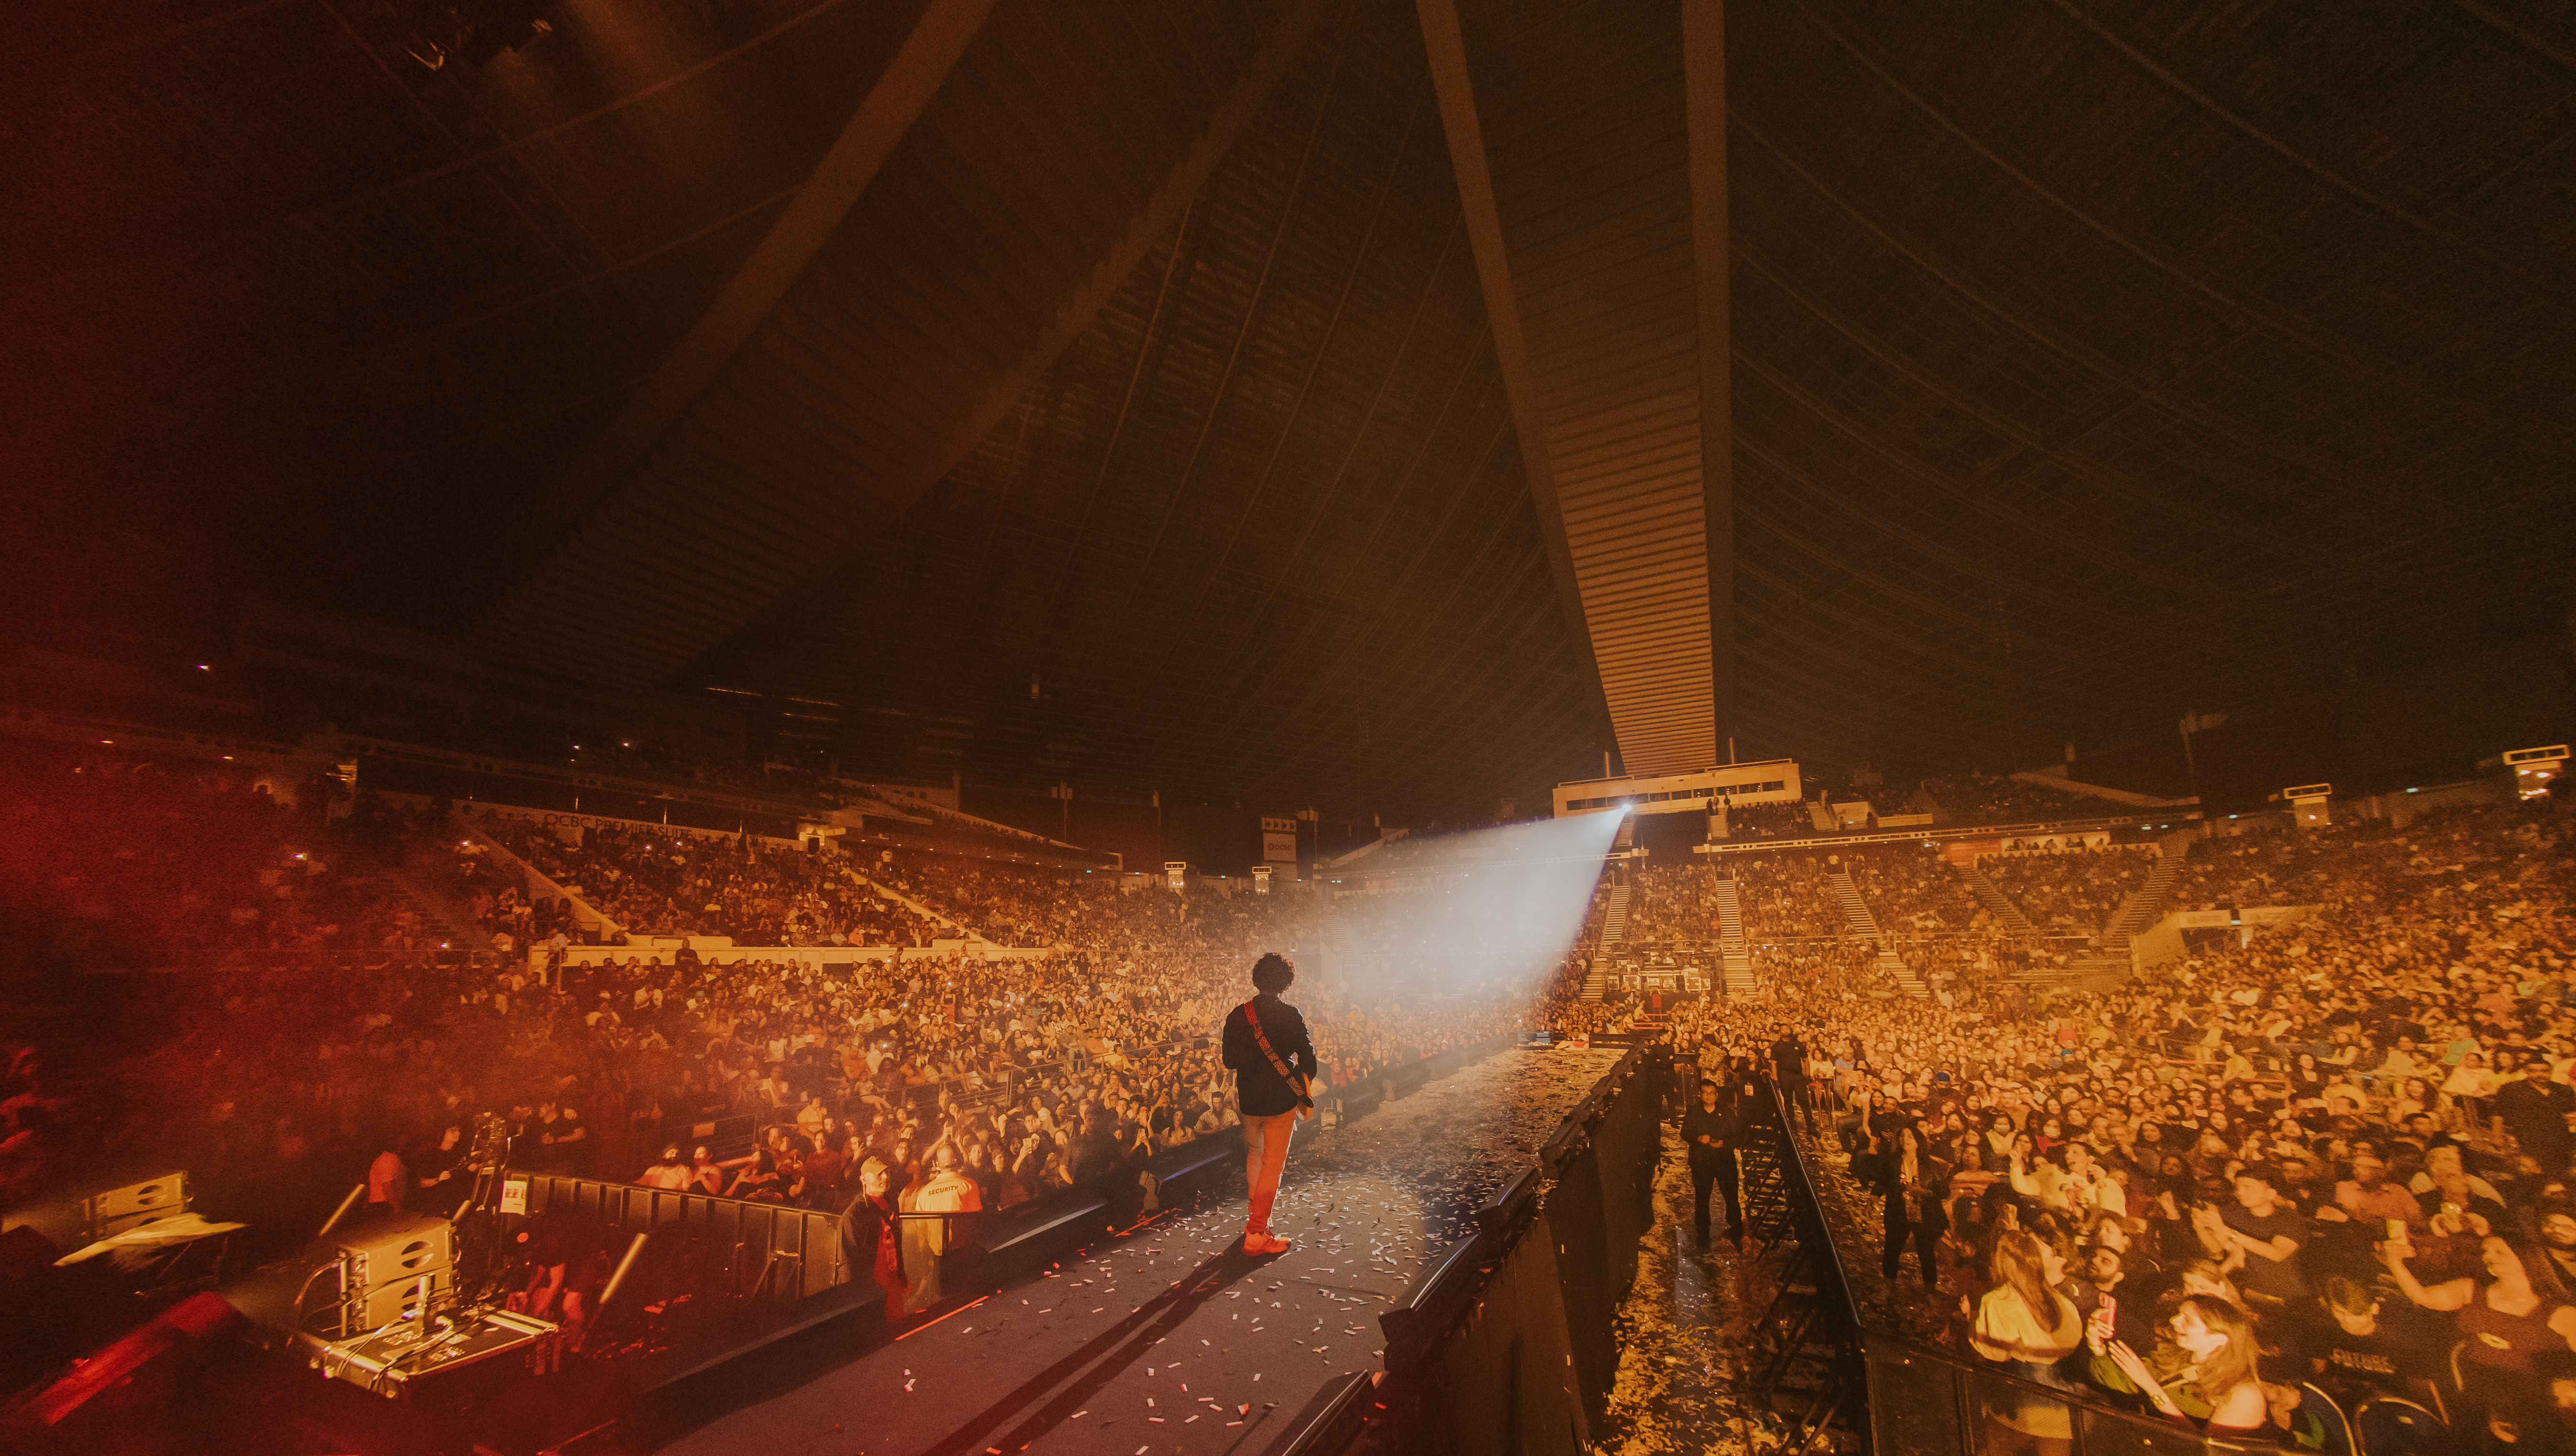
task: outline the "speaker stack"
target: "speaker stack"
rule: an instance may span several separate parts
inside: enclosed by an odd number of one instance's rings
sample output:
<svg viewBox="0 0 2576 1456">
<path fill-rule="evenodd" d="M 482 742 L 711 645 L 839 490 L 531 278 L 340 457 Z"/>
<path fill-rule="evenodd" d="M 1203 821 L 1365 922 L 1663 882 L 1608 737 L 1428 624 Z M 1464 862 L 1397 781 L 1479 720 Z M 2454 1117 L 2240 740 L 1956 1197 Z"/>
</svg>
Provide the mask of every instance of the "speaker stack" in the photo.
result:
<svg viewBox="0 0 2576 1456">
<path fill-rule="evenodd" d="M 86 1202 L 86 1222 L 92 1240 L 106 1238 L 152 1220 L 186 1211 L 189 1201 L 186 1172 L 175 1171 L 91 1196 Z"/>
<path fill-rule="evenodd" d="M 429 1216 L 403 1216 L 369 1223 L 337 1236 L 333 1241 L 340 1270 L 344 1330 L 354 1333 L 419 1318 L 428 1306 L 452 1300 L 454 1292 L 454 1251 L 452 1227 L 447 1220 Z"/>
<path fill-rule="evenodd" d="M 0 1232 L 25 1226 L 65 1253 L 153 1220 L 186 1212 L 190 1197 L 186 1173 L 175 1170 L 104 1191 L 74 1197 L 62 1195 L 27 1203 L 0 1214 Z"/>
</svg>

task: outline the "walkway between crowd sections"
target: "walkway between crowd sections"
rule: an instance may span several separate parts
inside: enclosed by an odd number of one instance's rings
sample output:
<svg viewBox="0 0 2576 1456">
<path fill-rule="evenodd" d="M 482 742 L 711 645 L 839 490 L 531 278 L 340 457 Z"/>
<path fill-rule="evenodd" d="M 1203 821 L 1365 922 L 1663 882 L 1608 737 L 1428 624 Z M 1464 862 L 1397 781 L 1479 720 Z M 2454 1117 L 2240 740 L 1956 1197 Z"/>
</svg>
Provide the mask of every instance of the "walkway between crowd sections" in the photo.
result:
<svg viewBox="0 0 2576 1456">
<path fill-rule="evenodd" d="M 1761 1322 L 1777 1293 L 1786 1254 L 1750 1236 L 1741 1249 L 1724 1237 L 1724 1200 L 1713 1196 L 1711 1239 L 1700 1247 L 1692 1225 L 1693 1188 L 1685 1149 L 1668 1121 L 1654 1188 L 1654 1220 L 1640 1245 L 1638 1273 L 1617 1315 L 1618 1376 L 1595 1448 L 1619 1456 L 1662 1456 L 1667 1453 L 1748 1452 L 1777 1447 L 1789 1426 L 1756 1392 L 1756 1373 L 1777 1342 Z"/>
</svg>

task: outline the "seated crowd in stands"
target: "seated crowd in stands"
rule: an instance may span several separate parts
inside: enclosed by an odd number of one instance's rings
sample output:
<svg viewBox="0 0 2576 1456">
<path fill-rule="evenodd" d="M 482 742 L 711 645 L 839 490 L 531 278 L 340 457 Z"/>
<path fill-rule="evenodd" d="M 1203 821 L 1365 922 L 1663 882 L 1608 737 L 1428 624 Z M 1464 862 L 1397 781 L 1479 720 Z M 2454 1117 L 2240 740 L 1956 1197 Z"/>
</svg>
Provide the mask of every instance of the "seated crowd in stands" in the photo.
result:
<svg viewBox="0 0 2576 1456">
<path fill-rule="evenodd" d="M 1883 934 L 1895 938 L 1989 929 L 1992 915 L 1974 899 L 1959 871 L 1936 851 L 1908 842 L 1846 850 L 1842 859 Z"/>
<path fill-rule="evenodd" d="M 479 1113 L 507 1118 L 524 1166 L 831 1209 L 849 1200 L 868 1157 L 890 1165 L 894 1198 L 953 1174 L 990 1210 L 1089 1182 L 1132 1211 L 1152 1190 L 1147 1158 L 1237 1120 L 1212 1034 L 1261 950 L 1298 944 L 1313 898 L 1040 883 L 921 859 L 856 866 L 969 914 L 991 893 L 997 931 L 1037 922 L 1067 943 L 1015 960 L 905 952 L 863 960 L 628 946 L 582 952 L 546 944 L 571 923 L 560 901 L 527 894 L 447 816 L 363 798 L 337 823 L 279 808 L 235 783 L 97 776 L 43 763 L 11 779 L 18 834 L 6 851 L 60 889 L 48 946 L 136 941 L 140 965 L 189 949 L 210 957 L 77 1082 L 28 1041 L 7 1044 L 9 1104 L 0 1127 L 0 1197 L 75 1175 L 78 1165 L 145 1158 L 182 1165 L 217 1204 L 275 1209 L 279 1226 L 319 1224 L 352 1168 L 374 1160 L 379 1203 L 450 1209 L 465 1189 L 456 1169 Z M 612 886 L 605 900 L 644 926 L 693 934 L 846 931 L 853 899 L 830 894 L 835 855 L 805 855 L 734 839 L 596 830 L 578 846 L 488 819 L 475 823 L 561 881 Z M 1296 989 L 1332 1088 L 1364 1085 L 1405 1064 L 1526 1025 L 1530 1000 L 1487 988 L 1421 1001 L 1361 995 L 1311 972 Z M 495 949 L 458 950 L 418 904 L 475 925 Z M 364 862 L 371 876 L 335 890 L 334 865 Z M 187 853 L 167 850 L 175 826 L 195 836 Z"/>
<path fill-rule="evenodd" d="M 1844 936 L 1849 929 L 1829 876 L 1848 872 L 1885 938 L 1900 940 L 1918 936 L 1991 931 L 1993 918 L 1975 900 L 1959 872 L 1937 853 L 1916 842 L 1836 846 L 1833 850 L 1784 849 L 1715 856 L 1690 864 L 1649 863 L 1635 875 L 1629 938 L 1674 938 L 1693 943 L 1715 939 L 1720 919 L 1718 880 L 1731 876 L 1738 882 L 1738 902 L 1747 939 L 1757 944 L 1803 938 Z"/>
<path fill-rule="evenodd" d="M 2074 793 L 2006 775 L 1969 771 L 1925 779 L 1920 791 L 1938 805 L 1944 827 L 1954 826 L 2022 824 L 2097 817 L 2120 812 L 2118 806 L 2107 800 Z"/>
<path fill-rule="evenodd" d="M 1840 864 L 1835 857 L 1824 853 L 1785 851 L 1738 858 L 1732 865 L 1738 885 L 1738 902 L 1748 939 L 1757 943 L 1795 938 L 1839 936 L 1845 928 L 1844 914 L 1828 877 Z M 1693 866 L 1675 873 L 1712 875 L 1711 867 Z"/>
<path fill-rule="evenodd" d="M 1883 1289 L 1944 1323 L 1957 1349 L 2031 1383 L 1985 1405 L 1990 1439 L 2012 1446 L 2068 1440 L 2070 1415 L 2050 1388 L 2191 1422 L 2212 1435 L 2315 1446 L 2367 1399 L 2415 1400 L 2471 1446 L 2563 1448 L 2565 1394 L 2576 1387 L 2576 1194 L 2568 1182 L 2576 1146 L 2576 1009 L 2571 817 L 2542 804 L 2441 813 L 2406 828 L 2319 832 L 2295 852 L 2303 897 L 2327 909 L 2219 952 L 2165 963 L 2109 990 L 2037 1001 L 2028 985 L 1964 982 L 1949 1004 L 1885 997 L 1829 977 L 1759 1002 L 1694 1005 L 1677 1027 L 1707 1067 L 1785 1078 L 1822 1110 L 1804 1125 L 1827 1189 L 1880 1246 Z"/>
<path fill-rule="evenodd" d="M 2267 830 L 2197 842 L 2179 871 L 2173 902 L 2178 909 L 2214 909 L 2228 906 L 2334 904 L 2366 891 L 2383 899 L 2402 890 L 2409 878 L 2448 867 L 2462 868 L 2490 857 L 2490 851 L 2472 835 L 2463 835 L 2454 817 L 2438 815 L 2403 826 L 2377 822 L 2337 826 L 2330 831 Z"/>
<path fill-rule="evenodd" d="M 1978 865 L 1989 881 L 2016 904 L 2036 928 L 2087 935 L 2101 934 L 2129 896 L 2145 886 L 2154 862 L 2148 854 L 2128 851 L 2072 851 L 2055 853 L 1999 854 L 1984 856 Z"/>
<path fill-rule="evenodd" d="M 1805 837 L 1817 832 L 1807 803 L 1802 800 L 1775 803 L 1732 805 L 1727 810 L 1728 840 L 1733 841 L 1747 839 Z"/>
<path fill-rule="evenodd" d="M 746 945 L 833 946 L 923 946 L 954 931 L 936 925 L 850 872 L 862 863 L 832 847 L 810 854 L 767 841 L 646 826 L 599 824 L 581 831 L 577 842 L 523 820 L 489 815 L 475 826 L 631 937 L 724 936 Z"/>
<path fill-rule="evenodd" d="M 1993 936 L 1929 938 L 1895 944 L 1893 950 L 1936 1001 L 1953 1007 L 2018 980 L 2049 977 L 2069 965 L 2068 942 L 2046 937 Z"/>
</svg>

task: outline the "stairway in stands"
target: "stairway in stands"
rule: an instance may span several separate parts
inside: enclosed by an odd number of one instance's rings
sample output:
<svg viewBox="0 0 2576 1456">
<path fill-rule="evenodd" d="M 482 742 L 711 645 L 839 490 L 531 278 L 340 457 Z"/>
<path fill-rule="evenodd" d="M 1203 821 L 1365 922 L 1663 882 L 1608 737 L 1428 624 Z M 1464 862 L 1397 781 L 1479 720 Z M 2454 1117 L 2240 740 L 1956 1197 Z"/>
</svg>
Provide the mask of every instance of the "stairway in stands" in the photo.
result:
<svg viewBox="0 0 2576 1456">
<path fill-rule="evenodd" d="M 1929 998 L 1930 990 L 1913 969 L 1900 955 L 1882 944 L 1875 957 L 1875 970 L 1904 995 L 1921 998 Z"/>
<path fill-rule="evenodd" d="M 1599 1001 L 1604 997 L 1614 949 L 1624 938 L 1631 887 L 1623 877 L 1614 877 L 1605 900 L 1599 933 L 1593 946 L 1591 966 L 1579 994 L 1580 1000 Z M 1620 842 L 1624 845 L 1627 839 L 1627 828 L 1624 822 L 1620 832 Z"/>
<path fill-rule="evenodd" d="M 2158 857 L 2145 884 L 2127 898 L 2105 927 L 2106 939 L 2124 950 L 2130 938 L 2152 925 L 2166 911 L 2184 863 L 2180 855 L 2166 854 Z"/>
<path fill-rule="evenodd" d="M 1623 941 L 1631 892 L 1631 887 L 1625 883 L 1617 883 L 1611 888 L 1606 905 L 1599 944 L 1604 952 Z"/>
<path fill-rule="evenodd" d="M 2086 958 L 2090 969 L 2126 970 L 2131 966 L 2130 942 L 2134 936 L 2155 923 L 2168 908 L 2183 865 L 2182 856 L 2168 853 L 2158 857 L 2145 884 L 2126 898 L 2108 921 L 2092 955 Z"/>
<path fill-rule="evenodd" d="M 2036 932 L 2035 928 L 2021 908 L 2006 895 L 1975 864 L 1961 865 L 1961 871 L 1980 904 L 1996 917 L 1997 921 L 2009 932 L 2028 935 Z"/>
<path fill-rule="evenodd" d="M 1721 878 L 1715 883 L 1719 913 L 1719 936 L 1724 994 L 1728 1000 L 1750 999 L 1758 991 L 1743 925 L 1738 882 L 1731 878 Z"/>
<path fill-rule="evenodd" d="M 1849 934 L 1877 945 L 1875 965 L 1880 974 L 1906 994 L 1918 997 L 1928 996 L 1928 989 L 1901 957 L 1887 947 L 1873 915 L 1848 872 L 1838 871 L 1829 876 Z"/>
<path fill-rule="evenodd" d="M 402 869 L 352 846 L 340 848 L 342 880 L 377 903 L 410 907 L 422 930 L 445 940 L 456 949 L 486 950 L 492 945 L 467 907 L 430 888 Z"/>
<path fill-rule="evenodd" d="M 950 915 L 938 910 L 882 881 L 864 874 L 853 868 L 844 867 L 843 874 L 878 897 L 898 904 L 924 919 L 952 930 L 957 937 L 977 946 L 991 947 L 997 943 Z"/>
<path fill-rule="evenodd" d="M 1828 877 L 1842 912 L 1847 932 L 1861 939 L 1876 941 L 1880 939 L 1880 932 L 1872 915 L 1848 872 L 1836 871 Z"/>
</svg>

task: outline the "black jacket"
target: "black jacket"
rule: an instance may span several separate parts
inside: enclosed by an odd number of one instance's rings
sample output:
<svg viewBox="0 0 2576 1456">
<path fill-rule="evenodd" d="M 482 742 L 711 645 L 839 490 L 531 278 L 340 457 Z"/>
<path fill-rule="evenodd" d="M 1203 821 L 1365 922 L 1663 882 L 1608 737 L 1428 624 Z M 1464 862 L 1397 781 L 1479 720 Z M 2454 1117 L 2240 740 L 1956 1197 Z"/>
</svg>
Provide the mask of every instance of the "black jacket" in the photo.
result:
<svg viewBox="0 0 2576 1456">
<path fill-rule="evenodd" d="M 1886 1150 L 1873 1174 L 1874 1189 L 1883 1198 L 1883 1220 L 1890 1229 L 1919 1224 L 1944 1232 L 1950 1227 L 1946 1209 L 1952 1171 L 1951 1164 L 1926 1152 L 1917 1153 L 1918 1207 L 1923 1216 L 1918 1219 L 1908 1218 L 1903 1189 L 1899 1179 L 1899 1153 L 1893 1150 L 1892 1136 L 1881 1143 Z"/>
<path fill-rule="evenodd" d="M 1741 1114 L 1722 1097 L 1716 1110 L 1705 1109 L 1695 1096 L 1685 1111 L 1681 1124 L 1681 1135 L 1694 1168 L 1714 1166 L 1721 1162 L 1725 1154 L 1740 1148 L 1745 1139 Z M 1711 1140 L 1706 1145 L 1699 1141 L 1704 1135 Z"/>
<path fill-rule="evenodd" d="M 1784 1081 L 1804 1076 L 1807 1052 L 1802 1042 L 1793 1037 L 1784 1036 L 1770 1048 L 1770 1054 L 1779 1076 Z"/>
<path fill-rule="evenodd" d="M 1223 1062 L 1237 1073 L 1240 1112 L 1246 1118 L 1275 1116 L 1296 1110 L 1299 1098 L 1286 1080 L 1282 1078 L 1254 1036 L 1243 1005 L 1229 1011 L 1223 1028 Z M 1257 1010 L 1271 1050 L 1293 1072 L 1311 1080 L 1318 1069 L 1317 1059 L 1300 1012 L 1276 997 L 1264 993 L 1249 1004 Z"/>
</svg>

